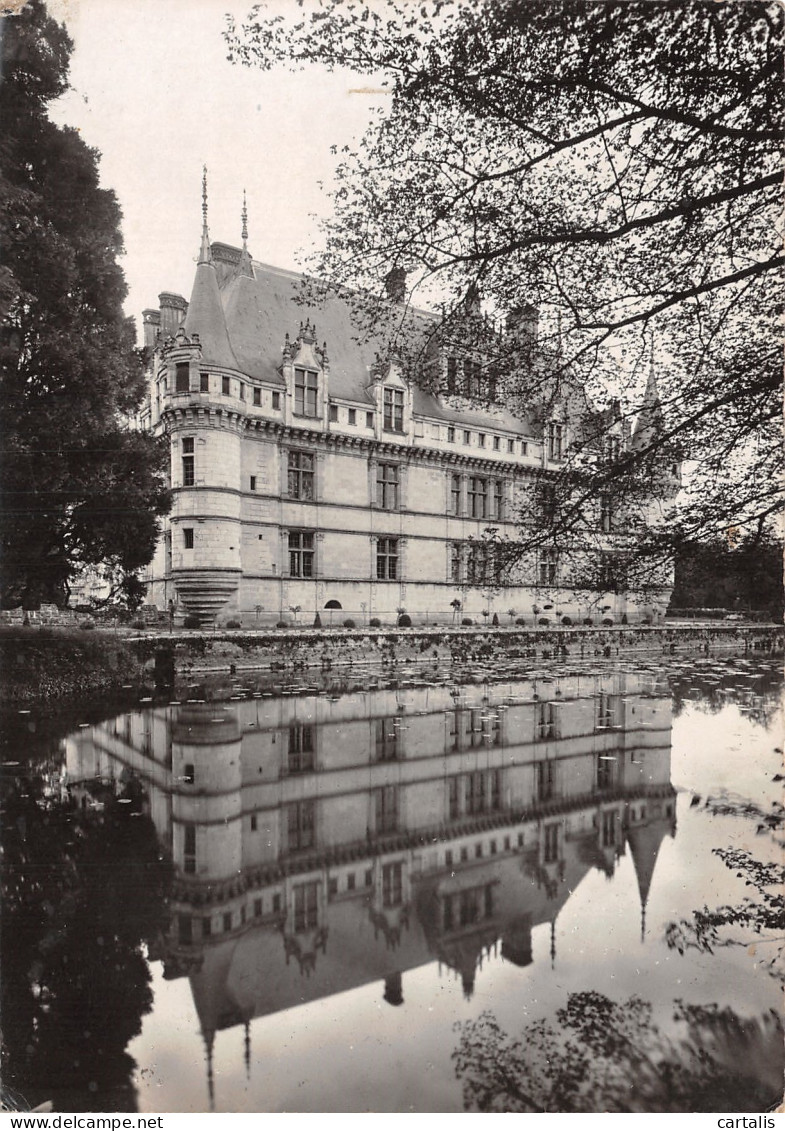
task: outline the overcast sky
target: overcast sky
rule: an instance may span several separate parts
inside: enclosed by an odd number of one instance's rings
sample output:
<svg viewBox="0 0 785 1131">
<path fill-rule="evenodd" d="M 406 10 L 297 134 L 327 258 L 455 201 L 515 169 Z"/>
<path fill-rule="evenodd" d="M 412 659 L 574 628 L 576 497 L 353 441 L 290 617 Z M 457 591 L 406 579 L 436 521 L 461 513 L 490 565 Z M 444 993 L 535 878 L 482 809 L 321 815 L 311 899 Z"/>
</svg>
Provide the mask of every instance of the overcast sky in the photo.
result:
<svg viewBox="0 0 785 1131">
<path fill-rule="evenodd" d="M 71 65 L 71 90 L 51 112 L 56 121 L 79 128 L 86 142 L 100 151 L 101 184 L 114 190 L 122 208 L 126 254 L 123 265 L 130 291 L 125 309 L 138 319 L 143 308 L 156 305 L 160 290 L 173 290 L 189 297 L 200 237 L 202 165 L 208 165 L 210 238 L 237 244 L 240 240 L 243 187 L 248 191 L 249 247 L 255 258 L 284 268 L 298 267 L 298 253 L 318 238 L 313 214 L 325 215 L 330 205 L 318 182 L 329 184 L 336 159 L 329 150 L 361 136 L 383 96 L 356 89 L 367 85 L 350 74 L 266 72 L 229 63 L 222 33 L 227 10 L 242 18 L 252 5 L 234 0 L 48 0 L 51 13 L 66 24 L 75 45 Z M 276 0 L 291 10 L 293 0 Z"/>
</svg>

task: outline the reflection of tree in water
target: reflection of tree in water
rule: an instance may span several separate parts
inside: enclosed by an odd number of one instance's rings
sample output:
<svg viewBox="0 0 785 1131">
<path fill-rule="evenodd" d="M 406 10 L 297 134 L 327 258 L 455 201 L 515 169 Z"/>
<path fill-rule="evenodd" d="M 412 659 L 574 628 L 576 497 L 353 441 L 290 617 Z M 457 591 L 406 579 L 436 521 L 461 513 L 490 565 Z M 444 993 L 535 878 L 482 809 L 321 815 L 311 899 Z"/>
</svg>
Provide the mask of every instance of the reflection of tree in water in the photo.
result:
<svg viewBox="0 0 785 1131">
<path fill-rule="evenodd" d="M 518 1039 L 505 1032 L 490 1012 L 464 1024 L 453 1058 L 467 1110 L 498 1112 L 677 1112 L 707 1111 L 761 1112 L 779 1103 L 782 1077 L 782 1025 L 774 1011 L 754 1021 L 743 1021 L 733 1010 L 674 1002 L 672 1034 L 654 1020 L 650 1003 L 634 997 L 620 1004 L 594 991 L 570 994 L 566 1008 L 558 1010 L 553 1021 L 541 1020 L 526 1027 Z"/>
<path fill-rule="evenodd" d="M 712 850 L 754 895 L 746 895 L 738 903 L 694 910 L 690 918 L 669 923 L 666 932 L 667 945 L 683 954 L 688 948 L 711 954 L 715 949 L 730 947 L 753 948 L 759 965 L 785 984 L 785 968 L 783 964 L 782 943 L 785 936 L 785 908 L 782 895 L 785 885 L 785 868 L 782 861 L 783 840 L 781 834 L 785 824 L 785 808 L 777 801 L 767 810 L 752 801 L 723 793 L 703 801 L 703 808 L 711 814 L 742 817 L 754 824 L 756 836 L 764 836 L 775 851 L 776 860 L 760 860 L 746 848 L 720 847 Z M 701 799 L 695 796 L 692 803 L 699 804 Z"/>
<path fill-rule="evenodd" d="M 3 1082 L 32 1104 L 50 1099 L 63 1110 L 133 1110 L 135 1099 L 130 1079 L 135 1061 L 125 1052 L 128 1042 L 141 1031 L 141 1017 L 151 1009 L 150 971 L 142 947 L 165 928 L 169 866 L 161 861 L 153 822 L 144 814 L 141 786 L 132 779 L 119 796 L 108 795 L 103 812 L 80 809 L 72 799 L 47 798 L 40 777 L 16 780 L 4 795 L 2 825 L 4 854 L 2 934 Z"/>
</svg>

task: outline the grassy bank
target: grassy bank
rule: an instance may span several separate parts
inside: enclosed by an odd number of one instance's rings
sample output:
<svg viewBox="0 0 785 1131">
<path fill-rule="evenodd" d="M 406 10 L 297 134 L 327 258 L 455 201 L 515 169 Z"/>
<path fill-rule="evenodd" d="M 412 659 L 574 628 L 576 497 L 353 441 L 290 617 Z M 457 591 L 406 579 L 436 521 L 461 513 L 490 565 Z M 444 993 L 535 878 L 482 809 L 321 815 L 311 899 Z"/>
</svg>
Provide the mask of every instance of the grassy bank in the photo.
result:
<svg viewBox="0 0 785 1131">
<path fill-rule="evenodd" d="M 143 673 L 142 661 L 126 640 L 107 633 L 66 628 L 43 629 L 18 627 L 0 628 L 0 699 L 7 703 L 54 699 L 66 696 L 79 696 L 117 690 L 130 683 L 139 682 Z"/>
</svg>

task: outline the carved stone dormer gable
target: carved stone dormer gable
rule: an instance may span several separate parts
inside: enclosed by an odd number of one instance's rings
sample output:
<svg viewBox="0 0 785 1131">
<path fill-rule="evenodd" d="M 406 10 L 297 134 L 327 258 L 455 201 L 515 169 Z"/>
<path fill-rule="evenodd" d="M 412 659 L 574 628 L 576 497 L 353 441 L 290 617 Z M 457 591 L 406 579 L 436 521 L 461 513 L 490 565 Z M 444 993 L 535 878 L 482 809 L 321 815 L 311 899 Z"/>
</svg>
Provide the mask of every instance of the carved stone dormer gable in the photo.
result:
<svg viewBox="0 0 785 1131">
<path fill-rule="evenodd" d="M 316 327 L 307 319 L 305 323 L 300 323 L 298 335 L 290 347 L 292 364 L 307 369 L 322 371 L 323 365 L 322 350 L 317 346 Z"/>
<path fill-rule="evenodd" d="M 287 393 L 285 412 L 285 423 L 290 425 L 297 419 L 307 418 L 321 422 L 321 427 L 325 427 L 328 415 L 327 408 L 329 397 L 329 365 L 326 341 L 320 349 L 317 343 L 316 327 L 308 318 L 300 327 L 296 338 L 292 342 L 287 332 L 283 345 L 281 373 L 286 383 Z"/>
<path fill-rule="evenodd" d="M 406 437 L 411 440 L 413 428 L 413 389 L 411 383 L 404 377 L 402 364 L 398 355 L 392 353 L 387 360 L 378 359 L 370 371 L 371 382 L 367 387 L 376 404 L 376 438 Z"/>
</svg>

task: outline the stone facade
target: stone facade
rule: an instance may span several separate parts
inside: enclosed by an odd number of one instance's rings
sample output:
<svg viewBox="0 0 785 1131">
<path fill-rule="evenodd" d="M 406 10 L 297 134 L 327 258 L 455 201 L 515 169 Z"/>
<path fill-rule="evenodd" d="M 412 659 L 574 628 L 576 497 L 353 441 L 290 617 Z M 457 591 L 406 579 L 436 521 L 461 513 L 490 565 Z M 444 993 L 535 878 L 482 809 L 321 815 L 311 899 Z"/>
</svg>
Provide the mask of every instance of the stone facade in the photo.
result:
<svg viewBox="0 0 785 1131">
<path fill-rule="evenodd" d="M 569 568 L 546 550 L 507 563 L 504 549 L 537 506 L 538 490 L 562 467 L 565 448 L 589 408 L 581 389 L 572 388 L 562 402 L 527 419 L 506 409 L 497 390 L 470 388 L 471 362 L 430 346 L 426 361 L 438 382 L 411 383 L 388 348 L 386 364 L 377 362 L 386 343 L 358 340 L 351 301 L 332 296 L 310 309 L 302 305 L 300 276 L 253 262 L 247 250 L 210 243 L 205 226 L 191 301 L 163 291 L 159 309 L 144 311 L 145 341 L 151 352 L 150 396 L 140 424 L 169 439 L 174 505 L 148 578 L 148 601 L 198 616 L 204 622 L 241 618 L 244 625 L 315 620 L 395 623 L 404 610 L 417 622 L 508 620 L 509 611 L 531 620 L 658 621 L 668 605 L 670 578 L 645 594 L 579 589 Z M 436 321 L 422 312 L 408 315 L 415 332 L 427 335 Z M 609 428 L 622 449 L 636 440 L 622 420 Z M 526 307 L 515 328 L 506 331 L 532 334 L 533 312 Z M 609 529 L 603 543 L 612 549 L 625 538 Z M 594 525 L 603 530 L 599 500 Z"/>
</svg>

